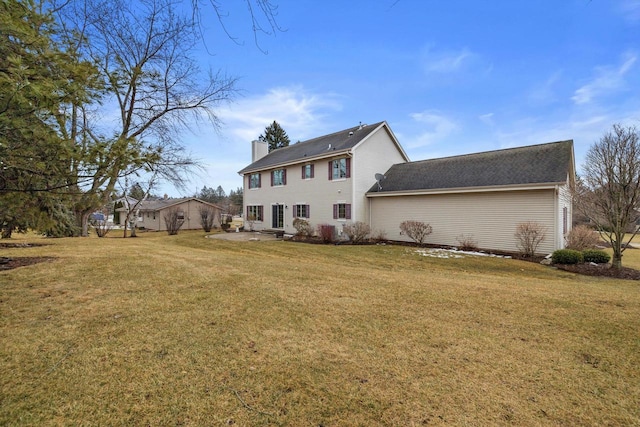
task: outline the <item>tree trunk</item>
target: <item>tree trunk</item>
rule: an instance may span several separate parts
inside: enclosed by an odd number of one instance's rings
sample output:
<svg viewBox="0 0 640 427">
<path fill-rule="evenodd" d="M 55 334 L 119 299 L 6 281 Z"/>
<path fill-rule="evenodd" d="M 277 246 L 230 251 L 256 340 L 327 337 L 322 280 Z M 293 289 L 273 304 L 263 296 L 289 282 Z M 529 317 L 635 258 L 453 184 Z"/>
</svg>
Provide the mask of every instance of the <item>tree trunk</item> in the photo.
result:
<svg viewBox="0 0 640 427">
<path fill-rule="evenodd" d="M 612 257 L 612 268 L 616 269 L 620 269 L 622 266 L 622 254 L 620 253 L 616 254 L 615 250 L 614 253 Z"/>
<path fill-rule="evenodd" d="M 88 222 L 91 210 L 75 210 L 76 224 L 80 230 L 80 237 L 88 237 Z"/>
<path fill-rule="evenodd" d="M 5 239 L 7 239 L 12 237 L 13 226 L 10 224 L 9 224 L 3 228 L 2 229 L 0 238 Z"/>
</svg>

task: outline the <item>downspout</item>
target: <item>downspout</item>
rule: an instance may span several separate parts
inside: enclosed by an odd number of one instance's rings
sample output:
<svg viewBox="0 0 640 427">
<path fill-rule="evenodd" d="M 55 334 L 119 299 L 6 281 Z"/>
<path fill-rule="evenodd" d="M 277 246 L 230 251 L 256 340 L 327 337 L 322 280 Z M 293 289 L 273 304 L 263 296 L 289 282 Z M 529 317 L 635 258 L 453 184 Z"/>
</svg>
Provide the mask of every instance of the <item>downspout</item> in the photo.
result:
<svg viewBox="0 0 640 427">
<path fill-rule="evenodd" d="M 559 196 L 560 198 L 559 186 L 556 184 L 554 188 L 554 251 L 561 248 L 559 245 L 559 239 L 561 232 L 562 228 L 559 222 Z"/>
</svg>

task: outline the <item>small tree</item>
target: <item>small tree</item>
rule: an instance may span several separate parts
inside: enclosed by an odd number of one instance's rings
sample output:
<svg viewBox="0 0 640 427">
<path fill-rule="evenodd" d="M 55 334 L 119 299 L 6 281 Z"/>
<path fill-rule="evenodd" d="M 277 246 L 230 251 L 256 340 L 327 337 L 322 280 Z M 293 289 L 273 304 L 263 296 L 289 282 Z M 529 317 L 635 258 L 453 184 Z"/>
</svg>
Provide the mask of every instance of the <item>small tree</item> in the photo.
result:
<svg viewBox="0 0 640 427">
<path fill-rule="evenodd" d="M 534 221 L 528 221 L 517 224 L 514 235 L 516 239 L 516 245 L 522 255 L 526 257 L 531 257 L 535 255 L 540 244 L 545 240 L 546 234 L 546 228 L 545 226 Z"/>
<path fill-rule="evenodd" d="M 268 151 L 270 152 L 275 149 L 285 147 L 290 144 L 290 140 L 287 134 L 281 126 L 275 121 L 265 128 L 265 133 L 260 135 L 258 139 L 268 143 Z"/>
<path fill-rule="evenodd" d="M 334 241 L 335 237 L 335 226 L 327 224 L 319 224 L 317 227 L 318 234 L 321 239 L 324 243 L 330 243 Z"/>
<path fill-rule="evenodd" d="M 167 233 L 170 235 L 177 235 L 179 230 L 184 223 L 184 213 L 176 208 L 172 208 L 167 211 L 164 215 L 165 224 L 167 229 Z"/>
<path fill-rule="evenodd" d="M 456 241 L 457 239 L 459 249 L 463 251 L 476 251 L 478 248 L 478 244 L 476 240 L 470 235 L 462 234 L 456 237 Z"/>
<path fill-rule="evenodd" d="M 432 228 L 430 225 L 420 221 L 409 220 L 403 221 L 400 225 L 400 231 L 419 244 L 423 244 L 427 236 L 432 233 Z"/>
<path fill-rule="evenodd" d="M 214 225 L 217 215 L 217 209 L 211 206 L 203 205 L 199 207 L 200 220 L 202 228 L 206 232 L 210 232 Z"/>
<path fill-rule="evenodd" d="M 635 127 L 625 128 L 616 124 L 611 131 L 606 134 L 588 150 L 585 160 L 582 175 L 576 184 L 573 194 L 574 207 L 592 222 L 605 240 L 610 243 L 613 251 L 612 268 L 622 267 L 622 254 L 637 231 L 635 223 L 638 217 L 637 209 L 640 204 L 640 137 Z M 635 230 L 630 235 L 629 240 L 624 244 L 625 235 L 630 226 Z"/>
<path fill-rule="evenodd" d="M 343 225 L 343 231 L 347 236 L 350 242 L 355 243 L 360 243 L 367 239 L 371 232 L 370 226 L 365 223 L 360 221 L 355 221 L 357 222 Z"/>
</svg>

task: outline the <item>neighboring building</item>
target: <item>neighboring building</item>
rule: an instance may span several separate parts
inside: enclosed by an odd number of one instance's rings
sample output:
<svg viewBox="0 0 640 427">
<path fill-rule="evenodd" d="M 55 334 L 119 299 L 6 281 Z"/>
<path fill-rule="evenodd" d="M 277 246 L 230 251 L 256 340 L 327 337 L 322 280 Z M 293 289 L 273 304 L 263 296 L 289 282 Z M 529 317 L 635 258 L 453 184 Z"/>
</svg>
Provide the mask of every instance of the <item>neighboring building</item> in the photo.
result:
<svg viewBox="0 0 640 427">
<path fill-rule="evenodd" d="M 296 217 L 305 218 L 314 225 L 323 224 L 335 225 L 338 234 L 347 221 L 368 221 L 369 216 L 367 199 L 365 194 L 375 180 L 375 174 L 383 172 L 395 163 L 406 162 L 408 158 L 385 121 L 371 125 L 362 125 L 278 149 L 268 153 L 267 144 L 259 141 L 252 141 L 252 163 L 239 172 L 243 177 L 244 214 L 246 219 L 255 218 L 252 225 L 255 230 L 274 229 L 294 234 L 293 221 Z"/>
<path fill-rule="evenodd" d="M 164 218 L 165 214 L 175 208 L 178 212 L 178 216 L 184 220 L 181 230 L 194 229 L 201 229 L 200 208 L 212 208 L 215 212 L 215 216 L 214 227 L 220 227 L 221 207 L 204 201 L 194 197 L 176 199 L 168 198 L 153 200 L 146 200 L 139 202 L 136 206 L 137 200 L 129 198 L 129 202 L 132 209 L 138 213 L 138 217 L 136 223 L 136 227 L 149 230 L 162 231 L 166 231 L 167 229 Z M 123 206 L 115 210 L 120 213 L 119 218 L 119 225 L 123 226 L 126 219 L 127 206 Z"/>
<path fill-rule="evenodd" d="M 564 247 L 564 236 L 571 227 L 572 210 L 569 189 L 575 177 L 573 142 L 567 141 L 430 160 L 411 162 L 385 121 L 373 125 L 356 127 L 296 144 L 267 153 L 266 144 L 252 141 L 253 162 L 239 172 L 244 178 L 244 218 L 256 218 L 252 225 L 255 230 L 273 229 L 293 233 L 293 220 L 297 217 L 305 218 L 314 226 L 321 224 L 335 225 L 338 234 L 345 223 L 359 221 L 369 224 L 376 235 L 382 232 L 391 240 L 410 240 L 400 233 L 399 224 L 407 219 L 430 223 L 434 232 L 426 238 L 428 243 L 456 246 L 460 236 L 471 237 L 480 248 L 505 251 L 516 251 L 515 228 L 519 222 L 536 221 L 547 229 L 547 237 L 539 248 L 540 254 Z M 378 180 L 383 172 L 386 178 Z"/>
</svg>

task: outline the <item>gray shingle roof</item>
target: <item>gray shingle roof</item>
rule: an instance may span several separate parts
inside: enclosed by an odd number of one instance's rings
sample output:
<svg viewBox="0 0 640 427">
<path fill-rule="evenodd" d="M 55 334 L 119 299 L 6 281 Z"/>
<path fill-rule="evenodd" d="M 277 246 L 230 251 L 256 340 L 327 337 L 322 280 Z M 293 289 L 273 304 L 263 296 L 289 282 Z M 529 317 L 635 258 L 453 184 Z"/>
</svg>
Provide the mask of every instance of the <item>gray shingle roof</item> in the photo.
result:
<svg viewBox="0 0 640 427">
<path fill-rule="evenodd" d="M 411 162 L 393 165 L 385 174 L 386 178 L 382 182 L 382 191 L 375 183 L 368 193 L 381 193 L 477 187 L 537 184 L 565 182 L 568 174 L 572 173 L 573 157 L 573 140 L 558 142 L 507 149 L 436 159 Z"/>
<path fill-rule="evenodd" d="M 281 165 L 304 160 L 310 158 L 322 156 L 332 152 L 338 153 L 342 151 L 346 151 L 352 148 L 369 135 L 384 122 L 379 122 L 374 124 L 354 127 L 294 144 L 281 148 L 272 151 L 264 157 L 256 161 L 239 171 L 239 175 L 247 172 L 267 169 Z M 352 131 L 353 135 L 349 135 Z"/>
</svg>

